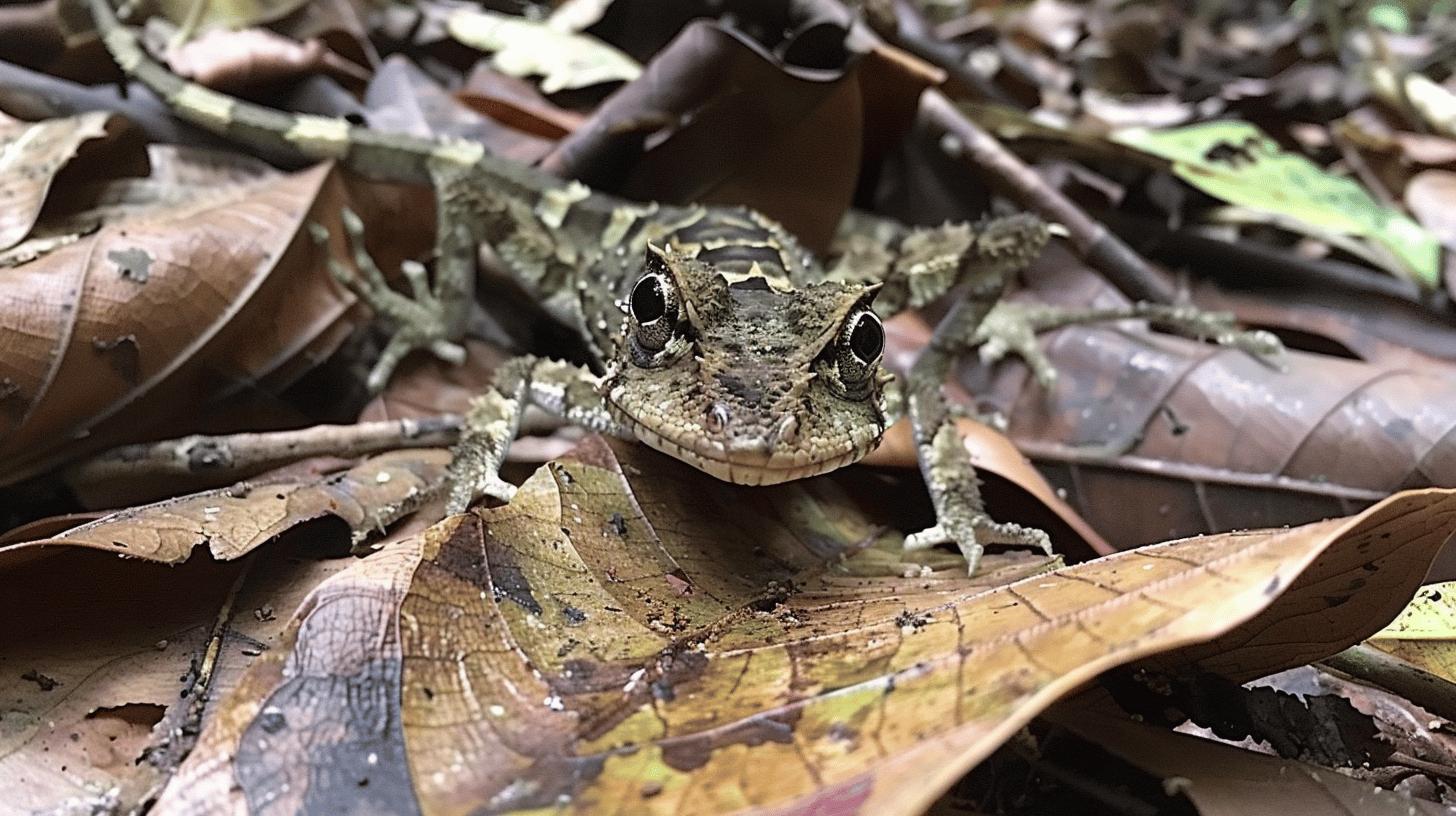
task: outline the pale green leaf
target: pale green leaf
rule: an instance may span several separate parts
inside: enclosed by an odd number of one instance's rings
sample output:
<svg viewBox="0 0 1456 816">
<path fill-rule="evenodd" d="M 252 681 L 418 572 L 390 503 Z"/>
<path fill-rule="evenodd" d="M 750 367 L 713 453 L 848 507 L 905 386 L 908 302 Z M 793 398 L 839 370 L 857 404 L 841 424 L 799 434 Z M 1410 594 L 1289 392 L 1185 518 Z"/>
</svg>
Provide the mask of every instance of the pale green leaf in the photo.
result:
<svg viewBox="0 0 1456 816">
<path fill-rule="evenodd" d="M 1409 16 L 1405 8 L 1399 2 L 1375 2 L 1367 11 L 1366 18 L 1371 25 L 1396 33 L 1409 33 L 1411 27 Z"/>
<path fill-rule="evenodd" d="M 1170 162 L 1174 173 L 1195 187 L 1226 202 L 1269 214 L 1284 226 L 1313 235 L 1343 234 L 1368 242 L 1375 251 L 1368 255 L 1389 271 L 1427 287 L 1436 285 L 1439 275 L 1440 246 L 1434 237 L 1412 219 L 1379 203 L 1357 182 L 1330 174 L 1301 155 L 1286 151 L 1255 126 L 1239 121 L 1218 121 L 1178 128 L 1155 130 L 1135 128 L 1118 131 L 1110 137 L 1116 142 Z"/>
</svg>

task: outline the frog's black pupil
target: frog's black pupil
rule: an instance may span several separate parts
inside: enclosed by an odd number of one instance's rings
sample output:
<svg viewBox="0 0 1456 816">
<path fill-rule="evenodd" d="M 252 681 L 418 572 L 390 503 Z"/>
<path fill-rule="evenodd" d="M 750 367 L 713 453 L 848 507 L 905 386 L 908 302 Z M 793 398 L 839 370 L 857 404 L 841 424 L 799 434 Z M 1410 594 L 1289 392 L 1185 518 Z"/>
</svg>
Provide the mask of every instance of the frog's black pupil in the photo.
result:
<svg viewBox="0 0 1456 816">
<path fill-rule="evenodd" d="M 666 303 L 660 280 L 656 275 L 645 277 L 636 284 L 631 295 L 631 308 L 634 316 L 639 323 L 649 323 L 662 317 L 665 313 Z"/>
<path fill-rule="evenodd" d="M 883 329 L 879 321 L 873 316 L 869 314 L 862 314 L 857 320 L 849 339 L 849 344 L 852 352 L 861 360 L 868 362 L 877 360 L 883 349 L 884 341 Z"/>
</svg>

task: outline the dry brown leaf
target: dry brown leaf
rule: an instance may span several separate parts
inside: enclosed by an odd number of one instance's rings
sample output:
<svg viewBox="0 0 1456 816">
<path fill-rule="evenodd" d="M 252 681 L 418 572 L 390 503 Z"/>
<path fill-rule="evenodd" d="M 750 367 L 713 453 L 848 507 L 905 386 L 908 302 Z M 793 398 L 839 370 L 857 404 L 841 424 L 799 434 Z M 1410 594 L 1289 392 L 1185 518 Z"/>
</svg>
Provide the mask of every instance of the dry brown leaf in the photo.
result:
<svg viewBox="0 0 1456 816">
<path fill-rule="evenodd" d="M 0 566 L 12 557 L 24 557 L 23 550 L 63 546 L 96 548 L 128 557 L 173 564 L 185 562 L 197 547 L 205 546 L 213 558 L 232 561 L 301 523 L 328 516 L 340 519 L 356 534 L 373 530 L 380 509 L 406 503 L 415 496 L 431 491 L 441 483 L 451 456 L 447 450 L 417 449 L 380 454 L 349 469 L 299 478 L 288 472 L 286 478 L 249 481 L 234 486 L 122 510 L 65 531 L 51 538 L 21 542 L 0 547 Z"/>
<path fill-rule="evenodd" d="M 5 622 L 0 627 L 0 694 L 7 703 L 0 735 L 0 776 L 12 781 L 1 809 L 8 813 L 44 811 L 65 803 L 87 810 L 110 801 L 134 802 L 165 777 L 147 756 L 147 746 L 163 747 L 168 734 L 163 720 L 169 710 L 186 711 L 213 625 L 243 565 L 197 561 L 176 567 L 122 560 L 97 551 L 59 550 L 48 559 L 7 566 L 0 573 L 7 590 L 0 597 Z M 303 593 L 348 562 L 266 556 L 251 568 L 246 583 L 234 599 L 228 639 L 216 658 L 209 688 L 218 696 L 232 685 L 258 653 L 271 647 Z"/>
<path fill-rule="evenodd" d="M 1448 253 L 1456 251 L 1456 172 L 1440 170 L 1426 170 L 1414 176 L 1406 187 L 1404 195 L 1406 204 L 1417 220 L 1442 242 Z"/>
<path fill-rule="evenodd" d="M 1396 496 L 1360 516 L 1298 528 L 1175 542 L 1038 575 L 1037 558 L 998 556 L 973 580 L 948 553 L 928 553 L 924 564 L 907 563 L 893 538 L 876 538 L 825 478 L 770 489 L 730 487 L 635 445 L 610 450 L 599 441 L 537 471 L 509 505 L 454 518 L 366 559 L 319 588 L 285 636 L 286 644 L 257 663 L 213 720 L 157 804 L 158 814 L 197 813 L 247 804 L 338 811 L 365 801 L 379 811 L 522 812 L 547 806 L 569 814 L 621 809 L 644 813 L 915 813 L 1044 707 L 1107 668 L 1157 654 L 1236 675 L 1274 671 L 1336 650 L 1370 632 L 1412 592 L 1430 557 L 1456 526 L 1456 491 L 1426 491 Z"/>
<path fill-rule="evenodd" d="M 456 95 L 457 99 L 466 106 L 514 129 L 546 139 L 556 140 L 576 130 L 586 120 L 582 114 L 557 106 L 539 92 L 530 82 L 498 72 L 484 62 L 477 65 Z"/>
<path fill-rule="evenodd" d="M 367 72 L 329 51 L 322 41 L 315 39 L 300 42 L 264 29 L 251 28 L 239 31 L 213 29 L 169 52 L 168 61 L 174 72 L 204 85 L 226 93 L 260 86 L 321 72 L 332 72 L 353 81 L 367 81 Z"/>
<path fill-rule="evenodd" d="M 153 428 L 166 427 L 170 436 L 202 429 L 197 405 L 234 389 L 282 388 L 342 342 L 358 315 L 349 309 L 354 299 L 332 279 L 319 259 L 325 250 L 346 257 L 338 215 L 344 201 L 342 188 L 327 165 L 290 175 L 271 174 L 241 179 L 238 167 L 203 153 L 170 154 L 157 180 L 117 181 L 74 197 L 101 203 L 42 225 L 71 240 L 39 249 L 35 258 L 3 271 L 6 281 L 0 297 L 0 482 L 12 482 L 81 453 L 140 439 Z M 307 219 L 331 226 L 335 244 L 323 251 L 301 231 Z"/>
<path fill-rule="evenodd" d="M 300 478 L 298 467 L 233 488 L 121 511 L 52 538 L 0 546 L 0 697 L 6 700 L 0 724 L 0 778 L 21 782 L 0 812 L 36 812 L 66 803 L 80 810 L 141 800 L 187 751 L 204 703 L 219 701 L 256 657 L 271 648 L 307 592 L 352 560 L 319 560 L 347 550 L 347 527 L 306 524 L 330 515 L 359 530 L 381 508 L 440 481 L 450 455 L 443 450 L 388 453 L 349 468 Z M 266 541 L 287 537 L 243 560 Z"/>
<path fill-rule="evenodd" d="M 971 361 L 962 369 L 962 381 L 981 403 L 995 408 L 1010 419 L 1009 436 L 1094 527 L 1122 546 L 1214 531 L 1295 523 L 1353 512 L 1401 489 L 1456 483 L 1456 377 L 1431 365 L 1401 367 L 1295 352 L 1281 360 L 1288 370 L 1279 371 L 1243 353 L 1183 339 L 1105 324 L 1067 329 L 1046 335 L 1041 343 L 1061 375 L 1049 393 L 1034 384 L 1018 362 L 990 371 Z M 1126 301 L 1094 274 L 1083 274 L 1062 248 L 1052 248 L 1029 274 L 1037 299 L 1075 308 L 1120 305 Z M 1139 512 L 1127 512 L 1131 500 Z"/>
<path fill-rule="evenodd" d="M 463 414 L 468 408 L 472 399 L 486 390 L 492 382 L 496 370 L 509 356 L 496 347 L 478 339 L 468 338 L 464 344 L 467 350 L 466 360 L 458 365 L 419 355 L 405 361 L 384 391 L 361 410 L 359 421 L 372 421 L 430 416 L 445 413 Z"/>
<path fill-rule="evenodd" d="M 542 163 L 550 170 L 636 199 L 745 205 L 778 219 L 810 248 L 826 248 L 855 191 L 867 144 L 882 151 L 909 128 L 916 94 L 932 81 L 913 57 L 893 58 L 877 51 L 862 59 L 846 53 L 838 66 L 810 69 L 789 65 L 740 32 L 703 19 L 688 24 L 646 67 L 642 76 L 610 97 Z M 643 153 L 648 138 L 655 143 Z"/>
<path fill-rule="evenodd" d="M 0 251 L 9 249 L 28 237 L 38 218 L 55 178 L 82 149 L 94 149 L 93 142 L 113 139 L 125 129 L 124 121 L 105 112 L 94 112 L 73 117 L 30 123 L 0 123 Z M 130 165 L 145 167 L 145 159 L 137 152 Z"/>
<path fill-rule="evenodd" d="M 474 110 L 441 87 L 438 81 L 404 58 L 396 56 L 385 60 L 370 83 L 364 100 L 370 109 L 370 126 L 381 131 L 462 138 L 483 142 L 494 154 L 527 164 L 535 163 L 551 149 L 557 136 L 547 136 L 517 127 L 515 122 L 497 120 Z"/>
<path fill-rule="evenodd" d="M 1295 813 L 1304 816 L 1407 816 L 1447 814 L 1448 810 L 1435 803 L 1412 798 L 1322 767 L 1261 754 L 1199 737 L 1167 731 L 1119 717 L 1109 711 L 1071 705 L 1053 719 L 1080 736 L 1164 779 L 1171 796 L 1175 792 L 1187 797 L 1202 816 L 1275 816 Z"/>
</svg>

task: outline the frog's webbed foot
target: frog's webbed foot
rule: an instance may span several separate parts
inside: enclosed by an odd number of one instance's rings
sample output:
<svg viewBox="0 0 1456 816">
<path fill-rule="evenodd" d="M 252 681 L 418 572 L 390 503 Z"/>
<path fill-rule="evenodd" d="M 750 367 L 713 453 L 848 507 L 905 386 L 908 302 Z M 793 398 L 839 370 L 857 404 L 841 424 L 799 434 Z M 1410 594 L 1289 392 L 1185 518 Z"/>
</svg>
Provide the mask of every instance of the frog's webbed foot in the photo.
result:
<svg viewBox="0 0 1456 816">
<path fill-rule="evenodd" d="M 391 327 L 392 333 L 383 351 L 368 376 L 367 385 L 371 394 L 381 391 L 400 362 L 411 352 L 422 349 L 451 364 L 460 364 L 465 358 L 465 349 L 458 341 L 460 322 L 454 315 L 469 304 L 449 303 L 448 292 L 439 291 L 441 287 L 431 288 L 424 267 L 415 261 L 405 261 L 400 267 L 412 293 L 408 297 L 390 287 L 379 267 L 365 247 L 363 223 L 356 213 L 347 208 L 342 211 L 342 221 L 357 273 L 331 255 L 328 259 L 329 270 L 336 280 L 349 289 Z M 321 246 L 327 246 L 329 236 L 327 229 L 316 223 L 308 225 L 314 240 Z"/>
<path fill-rule="evenodd" d="M 1050 539 L 1043 530 L 994 520 L 985 512 L 977 476 L 953 421 L 944 421 L 936 431 L 932 439 L 918 446 L 922 470 L 936 511 L 937 521 L 932 527 L 906 537 L 904 545 L 907 550 L 925 549 L 944 543 L 954 544 L 966 559 L 970 575 L 974 574 L 987 544 L 1002 544 L 1035 547 L 1050 556 L 1052 552 Z"/>
<path fill-rule="evenodd" d="M 1265 331 L 1239 329 L 1230 313 L 1205 311 L 1192 306 L 1138 302 L 1122 307 L 1094 309 L 1070 309 L 1043 304 L 1030 304 L 1003 300 L 997 303 L 966 341 L 966 346 L 979 346 L 979 358 L 986 364 L 994 363 L 1011 354 L 1024 360 L 1040 384 L 1047 388 L 1055 382 L 1056 370 L 1036 341 L 1040 333 L 1065 326 L 1131 319 L 1144 319 L 1182 335 L 1198 339 L 1211 339 L 1219 345 L 1239 349 L 1264 360 L 1283 352 L 1283 346 L 1276 336 Z"/>
</svg>

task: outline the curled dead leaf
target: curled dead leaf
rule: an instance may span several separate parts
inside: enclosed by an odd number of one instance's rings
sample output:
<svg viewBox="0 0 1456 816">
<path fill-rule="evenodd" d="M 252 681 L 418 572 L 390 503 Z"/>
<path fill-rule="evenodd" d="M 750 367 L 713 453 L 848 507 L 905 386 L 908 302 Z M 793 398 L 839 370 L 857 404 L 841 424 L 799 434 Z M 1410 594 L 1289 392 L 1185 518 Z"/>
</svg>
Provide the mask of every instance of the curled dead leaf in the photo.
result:
<svg viewBox="0 0 1456 816">
<path fill-rule="evenodd" d="M 124 121 L 105 112 L 94 112 L 77 116 L 32 123 L 0 121 L 0 250 L 10 249 L 29 235 L 40 215 L 50 189 L 57 176 L 83 149 L 94 150 L 98 142 L 117 138 L 126 128 Z M 112 156 L 123 167 L 146 168 L 145 156 L 133 149 L 130 159 Z"/>
<path fill-rule="evenodd" d="M 1456 483 L 1456 381 L 1431 363 L 1378 364 L 1295 351 L 1282 358 L 1283 371 L 1244 354 L 1126 324 L 1070 328 L 1044 335 L 1042 345 L 1061 375 L 1049 391 L 1034 384 L 1019 362 L 990 368 L 971 361 L 961 368 L 961 382 L 980 402 L 1009 418 L 1009 436 L 1066 495 L 1069 503 L 1106 537 L 1125 546 L 1213 531 L 1296 523 L 1353 512 L 1401 489 Z M 1075 309 L 1127 303 L 1118 293 L 1054 245 L 1028 275 L 1035 298 Z M 1128 495 L 1137 496 L 1140 512 L 1128 512 Z"/>
<path fill-rule="evenodd" d="M 156 805 L 159 813 L 189 812 L 207 802 L 352 803 L 362 794 L 387 809 L 593 812 L 620 805 L 642 813 L 814 812 L 829 805 L 882 814 L 914 814 L 1039 711 L 1103 670 L 1160 654 L 1239 674 L 1293 665 L 1360 639 L 1413 590 L 1430 557 L 1456 526 L 1456 491 L 1431 490 L 1399 495 L 1356 517 L 1297 528 L 1172 542 L 1046 573 L 1038 559 L 991 560 L 984 574 L 969 580 L 952 558 L 915 563 L 856 516 L 827 479 L 757 489 L 728 486 L 638 447 L 592 443 L 536 472 L 509 505 L 454 518 L 364 560 L 320 587 L 290 627 L 285 646 L 260 660 L 219 712 Z M 1353 573 L 1365 588 L 1329 605 L 1319 599 L 1344 588 Z M 322 692 L 341 684 L 354 689 L 348 696 Z"/>
<path fill-rule="evenodd" d="M 290 175 L 250 172 L 203 152 L 154 153 L 163 169 L 156 178 L 104 183 L 77 199 L 104 202 L 79 212 L 61 213 L 42 226 L 70 239 L 46 246 L 8 270 L 0 300 L 0 484 L 16 481 L 72 456 L 140 438 L 151 429 L 196 430 L 198 403 L 246 384 L 248 388 L 284 386 L 340 344 L 354 324 L 353 296 L 341 289 L 317 259 L 323 251 L 300 232 L 305 219 L 331 225 L 337 246 L 327 250 L 343 255 L 338 216 L 345 192 L 327 165 Z"/>
<path fill-rule="evenodd" d="M 304 475 L 299 467 L 232 488 L 120 511 L 46 539 L 7 544 L 0 553 L 0 691 L 7 703 L 0 734 L 0 778 L 26 781 L 0 807 L 7 812 L 47 811 L 65 804 L 89 809 L 145 800 L 188 750 L 203 714 L 236 683 L 248 665 L 274 646 L 291 614 L 315 585 L 351 564 L 351 559 L 328 559 L 348 549 L 343 528 L 306 524 L 324 516 L 338 517 L 353 529 L 366 528 L 383 510 L 439 483 L 449 456 L 444 450 L 421 450 L 381 455 L 348 469 Z"/>
<path fill-rule="evenodd" d="M 1435 816 L 1450 812 L 1433 802 L 1422 801 L 1322 767 L 1262 754 L 1190 735 L 1175 733 L 1135 722 L 1106 709 L 1096 709 L 1083 705 L 1069 708 L 1054 719 L 1090 741 L 1164 779 L 1169 794 L 1178 793 L 1190 799 L 1199 814 L 1213 815 L 1266 813 L 1297 813 L 1309 816 L 1343 816 L 1356 812 L 1365 816 Z"/>
<path fill-rule="evenodd" d="M 341 520 L 355 533 L 368 533 L 379 526 L 379 517 L 392 509 L 435 491 L 443 480 L 450 457 L 449 451 L 428 448 L 393 452 L 372 457 L 346 470 L 299 476 L 284 470 L 282 478 L 264 479 L 118 511 L 44 539 L 12 543 L 0 548 L 0 566 L 28 550 L 58 547 L 86 547 L 159 563 L 178 564 L 191 558 L 195 549 L 204 546 L 214 559 L 229 560 L 241 557 L 263 543 L 304 522 L 330 515 Z"/>
</svg>

